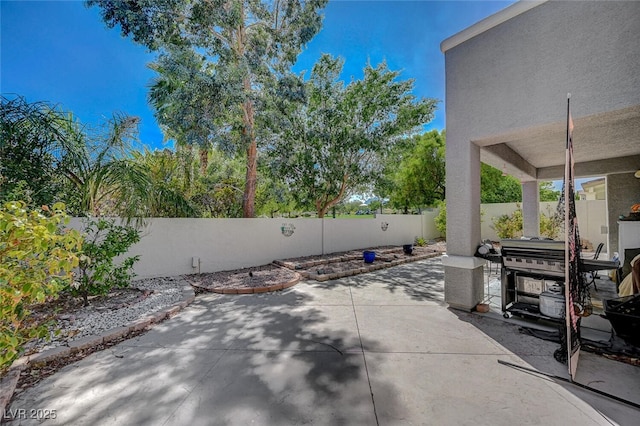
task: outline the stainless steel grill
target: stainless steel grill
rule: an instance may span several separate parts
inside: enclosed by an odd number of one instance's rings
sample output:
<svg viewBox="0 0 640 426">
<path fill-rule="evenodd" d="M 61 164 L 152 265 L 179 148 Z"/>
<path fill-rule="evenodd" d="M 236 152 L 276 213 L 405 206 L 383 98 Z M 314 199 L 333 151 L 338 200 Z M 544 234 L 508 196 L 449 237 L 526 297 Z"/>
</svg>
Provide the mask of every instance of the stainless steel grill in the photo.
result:
<svg viewBox="0 0 640 426">
<path fill-rule="evenodd" d="M 565 248 L 564 241 L 542 240 L 503 240 L 501 251 L 503 265 L 501 278 L 502 296 L 502 309 L 505 317 L 514 314 L 527 317 L 541 317 L 553 320 L 558 319 L 546 317 L 539 312 L 539 300 L 540 294 L 549 289 L 551 285 L 559 284 L 564 286 L 565 268 Z M 600 270 L 617 269 L 619 265 L 617 261 L 608 261 L 588 259 L 583 259 L 583 272 Z"/>
</svg>

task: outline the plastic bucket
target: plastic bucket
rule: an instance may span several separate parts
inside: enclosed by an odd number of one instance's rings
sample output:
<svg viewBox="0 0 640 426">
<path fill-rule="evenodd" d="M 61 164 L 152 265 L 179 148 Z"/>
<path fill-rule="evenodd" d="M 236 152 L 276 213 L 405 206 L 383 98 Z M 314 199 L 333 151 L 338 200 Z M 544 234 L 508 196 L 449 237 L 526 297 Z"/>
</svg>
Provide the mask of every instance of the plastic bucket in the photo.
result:
<svg viewBox="0 0 640 426">
<path fill-rule="evenodd" d="M 373 251 L 364 251 L 363 254 L 364 262 L 367 263 L 373 263 L 375 259 L 375 252 Z"/>
</svg>

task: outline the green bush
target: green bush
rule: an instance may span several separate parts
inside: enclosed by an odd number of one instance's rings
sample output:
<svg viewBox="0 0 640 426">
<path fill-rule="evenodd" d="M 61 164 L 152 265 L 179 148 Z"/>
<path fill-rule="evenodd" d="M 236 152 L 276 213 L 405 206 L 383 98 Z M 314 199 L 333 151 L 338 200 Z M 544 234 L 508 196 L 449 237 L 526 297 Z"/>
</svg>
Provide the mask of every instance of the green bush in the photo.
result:
<svg viewBox="0 0 640 426">
<path fill-rule="evenodd" d="M 21 354 L 23 345 L 30 339 L 47 336 L 47 324 L 45 320 L 37 320 L 30 316 L 30 306 L 56 298 L 60 290 L 71 282 L 73 269 L 79 265 L 77 253 L 81 250 L 82 240 L 80 233 L 74 230 L 63 230 L 62 225 L 68 222 L 64 204 L 56 203 L 50 210 L 46 205 L 39 210 L 29 211 L 23 201 L 7 202 L 0 210 L 0 370 L 5 369 Z"/>
<path fill-rule="evenodd" d="M 427 241 L 424 238 L 416 236 L 414 240 L 414 245 L 419 247 L 423 247 L 427 245 Z"/>
<path fill-rule="evenodd" d="M 510 215 L 505 214 L 492 219 L 494 229 L 499 238 L 504 239 L 509 239 L 522 236 L 523 226 L 523 221 L 522 210 L 518 204 L 518 209 Z"/>
<path fill-rule="evenodd" d="M 498 235 L 501 239 L 514 238 L 522 236 L 523 230 L 523 218 L 522 211 L 519 204 L 517 210 L 510 215 L 503 215 L 492 219 L 493 227 Z M 555 239 L 557 238 L 562 228 L 562 217 L 556 213 L 547 209 L 548 214 L 540 213 L 540 235 L 548 238 Z"/>
<path fill-rule="evenodd" d="M 560 233 L 564 229 L 562 228 L 563 220 L 562 216 L 557 213 L 559 212 L 553 212 L 547 207 L 547 215 L 543 213 L 540 216 L 540 234 L 545 237 L 553 239 L 557 239 Z"/>
<path fill-rule="evenodd" d="M 434 218 L 436 228 L 440 233 L 442 237 L 446 238 L 446 227 L 447 223 L 446 216 L 446 200 L 440 202 L 437 206 L 439 210 L 438 215 Z"/>
<path fill-rule="evenodd" d="M 132 269 L 135 262 L 139 260 L 139 256 L 128 257 L 118 264 L 114 261 L 116 257 L 126 253 L 131 246 L 140 240 L 139 231 L 133 227 L 129 226 L 116 225 L 113 220 L 99 219 L 89 221 L 85 230 L 86 235 L 84 240 L 82 252 L 79 258 L 79 279 L 69 286 L 72 295 L 82 297 L 86 306 L 88 302 L 88 296 L 93 295 L 101 295 L 108 294 L 113 287 L 128 287 L 134 275 Z"/>
</svg>

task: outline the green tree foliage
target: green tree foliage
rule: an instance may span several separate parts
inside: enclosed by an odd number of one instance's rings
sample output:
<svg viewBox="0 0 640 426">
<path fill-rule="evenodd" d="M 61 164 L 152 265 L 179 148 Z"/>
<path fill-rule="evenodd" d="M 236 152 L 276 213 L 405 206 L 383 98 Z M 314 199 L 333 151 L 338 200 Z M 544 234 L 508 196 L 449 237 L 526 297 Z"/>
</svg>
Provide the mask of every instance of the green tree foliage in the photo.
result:
<svg viewBox="0 0 640 426">
<path fill-rule="evenodd" d="M 145 206 L 145 215 L 151 217 L 192 217 L 197 216 L 197 211 L 190 201 L 190 197 L 193 185 L 192 178 L 193 158 L 190 150 L 181 149 L 179 146 L 176 152 L 168 149 L 151 151 L 145 148 L 143 152 L 137 151 L 132 152 L 134 162 L 141 166 L 147 174 L 148 184 L 145 195 L 147 202 Z"/>
<path fill-rule="evenodd" d="M 116 257 L 125 254 L 131 246 L 140 240 L 139 231 L 130 226 L 116 225 L 113 220 L 98 219 L 88 221 L 85 231 L 86 235 L 82 248 L 82 252 L 79 258 L 79 278 L 67 287 L 74 296 L 81 296 L 86 307 L 89 295 L 105 295 L 114 287 L 128 287 L 133 276 L 132 270 L 134 263 L 139 260 L 139 256 L 127 257 L 116 264 Z"/>
<path fill-rule="evenodd" d="M 61 227 L 68 221 L 63 204 L 56 204 L 50 209 L 45 206 L 38 210 L 28 210 L 24 202 L 7 202 L 0 210 L 0 370 L 5 368 L 20 355 L 23 344 L 29 339 L 47 336 L 46 323 L 30 316 L 30 308 L 34 305 L 56 297 L 63 288 L 71 283 L 73 269 L 79 265 L 78 255 L 82 242 L 82 237 L 76 230 L 63 231 Z"/>
<path fill-rule="evenodd" d="M 148 172 L 132 159 L 133 146 L 137 140 L 137 135 L 139 119 L 122 114 L 117 114 L 105 124 L 103 129 L 92 134 L 75 121 L 68 121 L 69 134 L 74 134 L 76 139 L 81 141 L 80 148 L 72 154 L 72 159 L 66 167 L 62 168 L 61 172 L 71 183 L 79 198 L 76 214 L 96 216 L 112 215 L 130 218 L 148 215 L 149 195 L 148 189 L 150 184 Z"/>
<path fill-rule="evenodd" d="M 242 165 L 243 157 L 231 157 L 227 153 L 214 149 L 211 154 L 211 158 L 206 174 L 201 176 L 196 181 L 191 199 L 203 217 L 242 217 L 243 213 L 242 207 L 243 195 L 242 185 L 243 181 Z"/>
<path fill-rule="evenodd" d="M 497 235 L 502 239 L 516 238 L 522 236 L 523 232 L 523 214 L 520 206 L 518 203 L 517 208 L 512 214 L 505 214 L 492 219 L 493 225 Z M 553 239 L 557 238 L 562 228 L 563 218 L 557 212 L 548 210 L 547 214 L 543 213 L 540 214 L 540 234 L 545 237 Z"/>
<path fill-rule="evenodd" d="M 68 159 L 68 152 L 78 149 L 78 141 L 70 136 L 67 131 L 67 122 L 69 118 L 64 112 L 43 102 L 30 103 L 23 97 L 17 96 L 13 98 L 1 97 L 0 112 L 0 201 L 24 200 L 35 206 L 48 205 L 59 199 L 58 194 L 63 192 L 65 181 L 60 175 L 60 169 L 64 167 Z"/>
<path fill-rule="evenodd" d="M 481 203 L 503 203 L 518 202 L 522 201 L 522 187 L 519 180 L 512 176 L 504 176 L 502 171 L 486 164 L 481 163 Z"/>
<path fill-rule="evenodd" d="M 439 208 L 438 214 L 434 220 L 436 228 L 439 232 L 442 237 L 446 238 L 447 213 L 446 212 L 446 200 L 444 200 L 438 204 L 438 210 Z"/>
<path fill-rule="evenodd" d="M 43 102 L 29 103 L 21 96 L 11 100 L 2 97 L 2 129 L 0 173 L 0 200 L 25 199 L 34 205 L 48 205 L 51 200 L 64 200 L 70 213 L 74 215 L 117 215 L 129 218 L 149 215 L 153 212 L 149 204 L 157 200 L 157 194 L 149 190 L 150 184 L 148 169 L 133 161 L 134 146 L 137 141 L 138 118 L 117 113 L 99 129 L 92 129 L 83 125 L 70 113 L 54 108 Z"/>
<path fill-rule="evenodd" d="M 177 146 L 198 146 L 200 153 L 200 173 L 204 175 L 208 166 L 208 154 L 213 144 L 229 149 L 230 145 L 228 127 L 224 125 L 224 120 L 229 110 L 226 106 L 222 91 L 211 63 L 207 62 L 205 57 L 183 47 L 172 47 L 158 57 L 157 61 L 148 66 L 159 74 L 150 85 L 149 100 L 154 108 L 156 117 L 167 139 L 174 139 Z"/>
<path fill-rule="evenodd" d="M 549 181 L 544 181 L 539 183 L 540 199 L 541 202 L 550 201 L 558 201 L 560 197 L 560 191 L 554 190 L 553 187 L 553 183 Z"/>
<path fill-rule="evenodd" d="M 511 175 L 503 176 L 503 172 L 498 169 L 483 163 L 481 165 L 481 203 L 499 203 L 522 202 L 522 186 L 519 180 Z M 540 201 L 557 201 L 561 192 L 554 190 L 552 182 L 548 181 L 541 181 L 539 185 Z"/>
<path fill-rule="evenodd" d="M 203 55 L 211 66 L 206 68 L 212 75 L 220 94 L 219 99 L 234 119 L 224 123 L 237 133 L 238 150 L 245 153 L 246 171 L 243 195 L 243 216 L 254 217 L 255 197 L 257 188 L 258 138 L 261 132 L 259 116 L 263 106 L 263 95 L 265 86 L 271 84 L 294 63 L 302 47 L 306 45 L 321 28 L 322 17 L 318 12 L 327 4 L 326 0 L 303 1 L 299 0 L 268 1 L 250 0 L 216 0 L 204 2 L 195 2 L 188 0 L 144 0 L 121 2 L 102 0 L 90 0 L 87 5 L 100 7 L 103 19 L 110 28 L 119 25 L 123 36 L 132 36 L 133 40 L 153 50 L 177 48 L 190 49 Z"/>
<path fill-rule="evenodd" d="M 396 81 L 400 72 L 390 71 L 384 62 L 375 68 L 370 65 L 364 68 L 364 78 L 345 85 L 339 78 L 343 67 L 343 61 L 324 54 L 314 66 L 308 81 L 304 85 L 305 99 L 300 102 L 277 101 L 274 110 L 279 111 L 271 123 L 280 132 L 270 145 L 274 172 L 295 189 L 294 195 L 300 206 L 314 208 L 321 219 L 328 210 L 337 204 L 356 188 L 375 183 L 382 174 L 381 159 L 401 140 L 431 119 L 436 102 L 431 99 L 416 100 L 412 94 L 413 80 Z"/>
<path fill-rule="evenodd" d="M 262 178 L 259 184 L 256 199 L 256 209 L 259 215 L 270 217 L 274 217 L 280 215 L 290 214 L 297 207 L 292 193 L 287 185 L 282 181 L 271 175 L 269 167 L 265 165 L 261 167 L 261 174 Z"/>
<path fill-rule="evenodd" d="M 391 204 L 397 208 L 403 208 L 406 213 L 410 207 L 432 206 L 445 198 L 445 136 L 435 129 L 422 135 L 412 138 L 412 148 L 404 152 L 399 161 L 387 162 L 386 166 L 387 170 L 392 170 L 393 191 L 391 197 Z"/>
</svg>

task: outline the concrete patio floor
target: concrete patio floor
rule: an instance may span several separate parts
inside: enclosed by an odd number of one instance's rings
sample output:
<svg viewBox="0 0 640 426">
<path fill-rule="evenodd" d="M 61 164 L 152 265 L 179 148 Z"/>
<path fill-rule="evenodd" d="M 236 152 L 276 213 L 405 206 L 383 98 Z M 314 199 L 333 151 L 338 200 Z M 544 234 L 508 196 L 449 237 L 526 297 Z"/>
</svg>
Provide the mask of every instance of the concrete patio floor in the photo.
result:
<svg viewBox="0 0 640 426">
<path fill-rule="evenodd" d="M 451 310 L 443 303 L 443 270 L 439 257 L 366 274 L 322 283 L 305 281 L 283 292 L 258 295 L 199 294 L 195 302 L 175 317 L 160 324 L 147 333 L 68 366 L 15 398 L 9 410 L 55 410 L 57 416 L 43 424 L 104 425 L 279 425 L 299 424 L 354 425 L 459 425 L 470 424 L 513 425 L 517 424 L 582 425 L 638 424 L 639 410 L 578 388 L 498 364 L 500 359 L 566 377 L 566 367 L 552 359 L 556 344 L 519 333 L 516 326 L 492 317 Z M 576 379 L 580 382 L 640 404 L 640 368 L 583 352 Z M 35 419 L 15 420 L 8 424 L 42 424 Z"/>
</svg>

